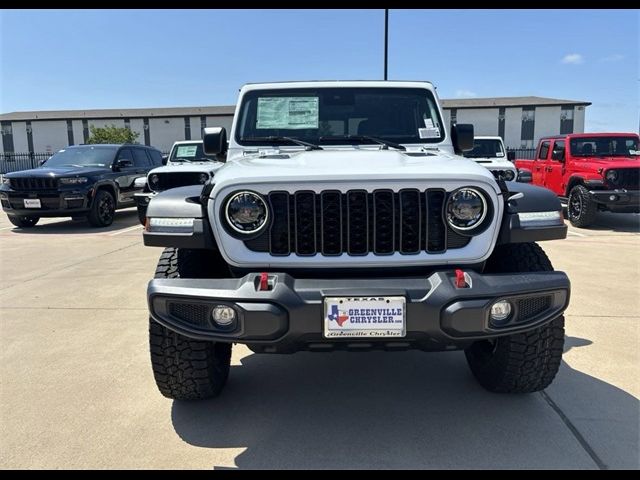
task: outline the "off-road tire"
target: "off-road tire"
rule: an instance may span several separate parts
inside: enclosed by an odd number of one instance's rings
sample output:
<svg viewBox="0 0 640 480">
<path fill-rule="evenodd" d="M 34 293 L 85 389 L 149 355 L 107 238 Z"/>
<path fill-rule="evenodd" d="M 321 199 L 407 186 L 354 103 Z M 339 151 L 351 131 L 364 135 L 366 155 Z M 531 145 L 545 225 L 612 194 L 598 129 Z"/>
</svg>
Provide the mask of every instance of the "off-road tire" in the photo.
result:
<svg viewBox="0 0 640 480">
<path fill-rule="evenodd" d="M 140 224 L 144 226 L 146 222 L 146 218 L 147 206 L 141 207 L 142 206 L 137 206 L 137 213 Z"/>
<path fill-rule="evenodd" d="M 197 400 L 218 396 L 225 385 L 229 374 L 232 344 L 203 341 L 191 339 L 166 328 L 150 318 L 149 324 L 151 363 L 155 380 L 159 390 L 166 397 L 177 400 Z M 166 248 L 160 257 L 154 278 L 205 278 L 201 273 L 208 265 L 203 260 L 204 251 Z"/>
<path fill-rule="evenodd" d="M 567 216 L 571 224 L 576 227 L 581 228 L 586 227 L 594 223 L 596 219 L 597 209 L 597 205 L 590 197 L 588 190 L 582 185 L 577 185 L 571 189 L 567 203 Z"/>
<path fill-rule="evenodd" d="M 477 341 L 465 350 L 466 357 L 472 373 L 483 387 L 491 392 L 508 393 L 529 393 L 542 390 L 551 384 L 557 373 L 561 363 L 564 343 L 564 316 L 559 316 L 552 321 L 538 328 L 528 331 L 498 338 L 493 341 Z M 489 273 L 509 273 L 547 271 L 553 270 L 551 263 L 542 249 L 535 243 L 506 244 L 496 248 L 488 262 L 485 271 Z"/>
<path fill-rule="evenodd" d="M 112 224 L 115 216 L 116 204 L 114 197 L 109 191 L 102 189 L 97 191 L 89 214 L 87 218 L 90 225 L 94 227 L 106 227 Z"/>
<path fill-rule="evenodd" d="M 40 217 L 34 216 L 23 216 L 9 215 L 8 218 L 11 223 L 16 226 L 22 228 L 31 228 L 35 226 L 39 221 Z"/>
</svg>

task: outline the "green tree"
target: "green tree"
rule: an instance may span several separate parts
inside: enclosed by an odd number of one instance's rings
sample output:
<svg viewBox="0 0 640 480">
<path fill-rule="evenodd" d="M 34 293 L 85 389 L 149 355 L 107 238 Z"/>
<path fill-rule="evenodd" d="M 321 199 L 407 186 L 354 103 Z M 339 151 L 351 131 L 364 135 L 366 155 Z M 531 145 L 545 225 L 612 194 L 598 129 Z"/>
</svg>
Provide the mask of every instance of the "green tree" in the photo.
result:
<svg viewBox="0 0 640 480">
<path fill-rule="evenodd" d="M 91 124 L 90 129 L 91 134 L 87 142 L 89 144 L 121 144 L 125 143 L 129 144 L 134 143 L 138 143 L 137 140 L 139 133 L 131 131 L 129 128 L 123 127 L 118 127 L 113 124 L 102 127 L 96 127 Z"/>
</svg>

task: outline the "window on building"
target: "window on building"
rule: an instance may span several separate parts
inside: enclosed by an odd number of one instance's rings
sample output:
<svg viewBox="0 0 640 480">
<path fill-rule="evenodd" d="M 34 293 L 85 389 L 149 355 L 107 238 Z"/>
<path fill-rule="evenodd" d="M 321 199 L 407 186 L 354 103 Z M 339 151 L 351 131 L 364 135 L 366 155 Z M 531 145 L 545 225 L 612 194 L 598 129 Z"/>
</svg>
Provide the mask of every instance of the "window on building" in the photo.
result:
<svg viewBox="0 0 640 480">
<path fill-rule="evenodd" d="M 574 132 L 574 106 L 563 106 L 561 110 L 560 119 L 560 134 L 569 134 Z"/>
<path fill-rule="evenodd" d="M 522 113 L 521 130 L 521 139 L 523 142 L 523 148 L 533 148 L 534 131 L 535 119 L 535 107 L 523 107 Z M 532 144 L 529 146 L 524 146 L 526 142 L 526 145 Z"/>
</svg>

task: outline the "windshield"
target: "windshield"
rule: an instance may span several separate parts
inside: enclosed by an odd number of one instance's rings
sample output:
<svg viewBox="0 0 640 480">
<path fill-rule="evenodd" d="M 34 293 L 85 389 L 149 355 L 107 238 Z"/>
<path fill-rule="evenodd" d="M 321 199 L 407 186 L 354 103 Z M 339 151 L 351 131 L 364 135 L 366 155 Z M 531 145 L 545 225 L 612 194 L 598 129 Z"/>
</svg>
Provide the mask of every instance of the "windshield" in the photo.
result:
<svg viewBox="0 0 640 480">
<path fill-rule="evenodd" d="M 495 157 L 504 157 L 504 153 L 501 140 L 496 139 L 475 139 L 473 149 L 469 151 L 463 152 L 463 156 L 470 158 Z"/>
<path fill-rule="evenodd" d="M 206 155 L 203 150 L 203 142 L 195 142 L 191 144 L 177 144 L 172 150 L 169 162 L 176 162 L 215 161 L 216 159 L 215 155 L 213 156 Z"/>
<path fill-rule="evenodd" d="M 588 137 L 572 138 L 570 141 L 570 150 L 572 155 L 577 156 L 624 156 L 637 155 L 638 147 L 638 137 L 626 136 L 608 136 L 606 137 L 601 136 L 597 137 Z"/>
<path fill-rule="evenodd" d="M 47 167 L 60 167 L 64 166 L 85 167 L 109 167 L 112 165 L 118 146 L 82 146 L 70 148 L 60 150 L 48 159 L 44 165 Z"/>
<path fill-rule="evenodd" d="M 315 145 L 376 144 L 375 139 L 397 144 L 412 143 L 437 143 L 444 140 L 444 129 L 433 95 L 429 90 L 420 88 L 313 88 L 251 91 L 244 95 L 236 128 L 236 141 L 242 145 L 293 145 L 290 141 L 282 140 L 283 137 L 295 138 Z"/>
</svg>

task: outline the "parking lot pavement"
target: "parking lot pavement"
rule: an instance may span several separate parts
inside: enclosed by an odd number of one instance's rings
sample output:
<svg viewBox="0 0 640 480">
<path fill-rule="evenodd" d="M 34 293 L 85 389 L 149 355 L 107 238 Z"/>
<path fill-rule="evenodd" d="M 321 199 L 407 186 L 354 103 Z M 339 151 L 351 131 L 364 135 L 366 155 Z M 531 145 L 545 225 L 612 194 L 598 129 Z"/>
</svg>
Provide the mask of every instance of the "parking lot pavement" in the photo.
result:
<svg viewBox="0 0 640 480">
<path fill-rule="evenodd" d="M 154 385 L 148 358 L 145 289 L 161 250 L 143 247 L 135 211 L 122 211 L 111 228 L 97 231 L 82 223 L 50 218 L 31 230 L 16 230 L 0 214 L 0 468 L 326 468 L 639 468 L 640 368 L 640 215 L 602 215 L 595 229 L 571 229 L 567 240 L 543 243 L 556 268 L 567 271 L 572 281 L 572 301 L 567 313 L 565 357 L 558 379 L 542 394 L 515 396 L 488 394 L 472 378 L 462 353 L 301 353 L 288 356 L 255 355 L 243 347 L 235 347 L 229 384 L 220 398 L 196 403 L 174 402 L 160 396 Z"/>
</svg>

